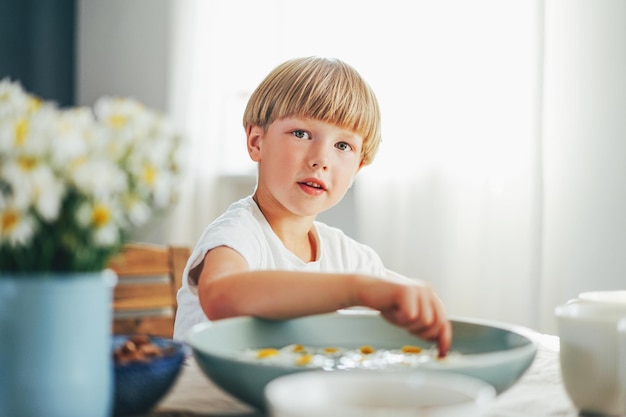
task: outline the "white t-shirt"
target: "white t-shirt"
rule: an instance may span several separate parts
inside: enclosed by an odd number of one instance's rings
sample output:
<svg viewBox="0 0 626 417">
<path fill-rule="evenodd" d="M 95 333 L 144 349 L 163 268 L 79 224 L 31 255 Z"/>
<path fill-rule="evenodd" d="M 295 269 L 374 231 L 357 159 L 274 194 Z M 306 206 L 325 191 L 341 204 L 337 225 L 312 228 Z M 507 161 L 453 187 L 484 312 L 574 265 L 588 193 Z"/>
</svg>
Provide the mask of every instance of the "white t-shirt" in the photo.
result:
<svg viewBox="0 0 626 417">
<path fill-rule="evenodd" d="M 339 273 L 358 272 L 376 276 L 385 277 L 386 271 L 381 259 L 373 249 L 346 236 L 341 230 L 316 221 L 314 225 L 317 232 L 319 241 L 316 261 L 304 262 L 284 246 L 262 214 L 251 195 L 234 203 L 218 218 L 207 227 L 195 247 L 183 273 L 183 284 L 177 295 L 178 307 L 174 330 L 174 339 L 184 340 L 187 332 L 194 325 L 208 320 L 200 306 L 197 294 L 197 282 L 192 282 L 188 275 L 189 271 L 200 264 L 209 250 L 221 246 L 227 246 L 239 252 L 247 262 L 250 270 L 295 270 L 313 272 L 332 272 Z"/>
</svg>

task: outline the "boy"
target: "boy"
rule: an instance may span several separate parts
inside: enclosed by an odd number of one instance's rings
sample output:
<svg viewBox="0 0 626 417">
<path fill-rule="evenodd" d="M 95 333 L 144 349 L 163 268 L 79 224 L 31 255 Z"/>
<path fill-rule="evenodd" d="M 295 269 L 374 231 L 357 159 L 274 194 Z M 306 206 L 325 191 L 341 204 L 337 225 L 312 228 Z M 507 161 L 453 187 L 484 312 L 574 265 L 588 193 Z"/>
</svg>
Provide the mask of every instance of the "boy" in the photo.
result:
<svg viewBox="0 0 626 417">
<path fill-rule="evenodd" d="M 329 312 L 352 306 L 363 306 L 379 310 L 385 319 L 424 339 L 438 342 L 439 356 L 445 356 L 451 343 L 451 328 L 442 303 L 430 287 L 424 283 L 402 277 L 386 269 L 379 257 L 372 249 L 349 238 L 343 232 L 315 220 L 317 215 L 338 203 L 346 193 L 360 169 L 371 162 L 380 143 L 380 115 L 377 100 L 371 89 L 353 68 L 339 60 L 311 57 L 287 61 L 272 71 L 251 96 L 243 117 L 249 155 L 258 165 L 257 185 L 254 194 L 235 203 L 205 230 L 190 258 L 179 294 L 174 337 L 180 340 L 194 323 L 237 316 L 254 316 L 279 319 Z"/>
</svg>

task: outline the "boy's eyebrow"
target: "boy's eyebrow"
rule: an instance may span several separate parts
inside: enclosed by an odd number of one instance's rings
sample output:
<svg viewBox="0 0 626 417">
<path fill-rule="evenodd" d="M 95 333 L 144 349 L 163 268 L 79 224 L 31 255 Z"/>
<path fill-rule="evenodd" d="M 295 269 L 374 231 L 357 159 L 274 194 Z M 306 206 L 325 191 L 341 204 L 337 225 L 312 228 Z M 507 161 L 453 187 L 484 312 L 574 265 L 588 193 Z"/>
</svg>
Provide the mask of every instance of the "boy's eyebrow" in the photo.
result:
<svg viewBox="0 0 626 417">
<path fill-rule="evenodd" d="M 339 134 L 339 138 L 352 139 L 356 139 L 361 141 L 361 143 L 364 139 L 363 136 L 356 132 L 347 130 L 346 131 L 342 131 L 340 135 Z"/>
<path fill-rule="evenodd" d="M 304 116 L 290 116 L 275 120 L 285 122 L 285 128 L 290 129 L 307 129 L 307 126 L 302 126 L 302 124 L 306 124 L 309 122 L 321 122 L 336 126 L 341 130 L 340 138 L 359 139 L 363 142 L 364 138 L 361 134 L 354 130 L 320 119 L 309 118 Z"/>
</svg>

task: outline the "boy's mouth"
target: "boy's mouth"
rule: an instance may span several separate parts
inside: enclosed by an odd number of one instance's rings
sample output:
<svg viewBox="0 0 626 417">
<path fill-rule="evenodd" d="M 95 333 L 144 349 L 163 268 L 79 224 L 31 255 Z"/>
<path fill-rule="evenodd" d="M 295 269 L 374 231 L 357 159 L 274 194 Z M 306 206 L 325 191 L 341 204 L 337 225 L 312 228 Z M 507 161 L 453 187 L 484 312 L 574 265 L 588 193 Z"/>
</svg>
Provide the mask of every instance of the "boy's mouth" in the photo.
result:
<svg viewBox="0 0 626 417">
<path fill-rule="evenodd" d="M 322 186 L 316 183 L 310 182 L 305 182 L 304 184 L 308 186 L 321 189 L 322 187 Z"/>
<path fill-rule="evenodd" d="M 322 182 L 311 180 L 304 180 L 306 181 L 297 182 L 302 186 L 304 186 L 319 190 L 326 190 L 325 186 Z"/>
</svg>

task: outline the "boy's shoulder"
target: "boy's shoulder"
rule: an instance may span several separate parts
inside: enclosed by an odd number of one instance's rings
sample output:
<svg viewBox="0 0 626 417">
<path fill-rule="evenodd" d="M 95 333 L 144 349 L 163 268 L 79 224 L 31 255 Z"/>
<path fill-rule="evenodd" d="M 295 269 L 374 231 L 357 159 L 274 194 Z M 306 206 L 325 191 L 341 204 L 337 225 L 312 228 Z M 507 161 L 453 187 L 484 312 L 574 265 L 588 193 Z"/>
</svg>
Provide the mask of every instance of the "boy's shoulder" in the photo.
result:
<svg viewBox="0 0 626 417">
<path fill-rule="evenodd" d="M 255 213 L 258 209 L 251 197 L 247 197 L 233 203 L 218 217 L 207 226 L 196 245 L 204 254 L 208 250 L 218 246 L 228 246 L 237 249 L 243 245 L 247 247 L 253 246 L 257 247 L 264 238 L 261 224 L 259 222 Z"/>
<path fill-rule="evenodd" d="M 229 218 L 235 218 L 248 217 L 250 216 L 255 217 L 255 210 L 257 206 L 251 196 L 248 196 L 241 199 L 230 204 L 228 207 L 215 221 L 216 222 Z"/>
<path fill-rule="evenodd" d="M 251 228 L 255 230 L 259 227 L 258 216 L 257 211 L 259 211 L 251 196 L 249 196 L 232 203 L 222 214 L 210 223 L 205 231 L 205 234 L 210 232 L 214 234 L 216 230 L 231 229 L 241 229 L 245 230 Z"/>
<path fill-rule="evenodd" d="M 255 207 L 257 207 L 251 195 L 247 196 L 242 198 L 241 199 L 230 204 L 226 211 L 226 213 L 230 211 L 242 210 L 252 212 Z"/>
</svg>

